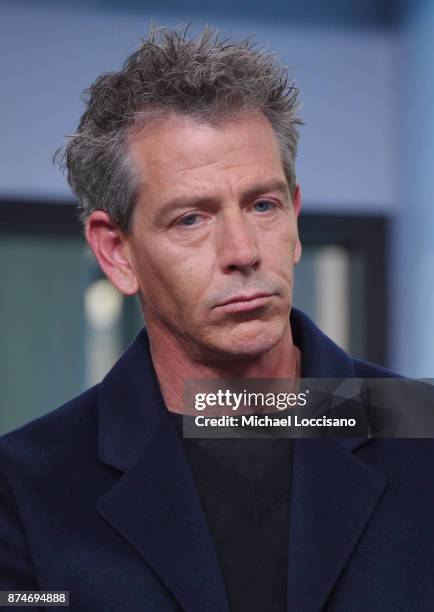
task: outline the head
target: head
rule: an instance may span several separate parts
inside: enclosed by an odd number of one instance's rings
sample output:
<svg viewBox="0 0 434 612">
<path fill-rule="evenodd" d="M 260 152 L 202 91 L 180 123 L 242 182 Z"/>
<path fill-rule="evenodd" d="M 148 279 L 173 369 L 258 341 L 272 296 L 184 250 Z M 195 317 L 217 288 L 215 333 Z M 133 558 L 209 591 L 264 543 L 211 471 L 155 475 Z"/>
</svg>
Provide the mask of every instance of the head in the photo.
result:
<svg viewBox="0 0 434 612">
<path fill-rule="evenodd" d="M 139 294 L 150 334 L 164 333 L 185 346 L 191 354 L 227 357 L 265 353 L 287 332 L 292 295 L 293 267 L 301 255 L 296 223 L 301 200 L 293 169 L 298 139 L 297 88 L 287 82 L 286 72 L 271 55 L 260 50 L 248 39 L 238 43 L 223 39 L 207 28 L 198 38 L 189 39 L 186 32 L 154 29 L 138 51 L 129 57 L 121 71 L 103 75 L 90 87 L 88 104 L 76 133 L 71 136 L 64 152 L 69 182 L 79 201 L 86 237 L 105 273 L 123 294 Z"/>
</svg>

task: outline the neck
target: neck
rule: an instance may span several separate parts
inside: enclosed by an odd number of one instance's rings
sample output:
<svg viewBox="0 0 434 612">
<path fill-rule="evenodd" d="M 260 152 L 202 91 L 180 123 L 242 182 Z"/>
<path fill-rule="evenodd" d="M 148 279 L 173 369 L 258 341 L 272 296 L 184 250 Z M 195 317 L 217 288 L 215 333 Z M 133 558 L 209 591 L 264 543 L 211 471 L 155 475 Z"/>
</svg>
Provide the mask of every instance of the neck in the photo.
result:
<svg viewBox="0 0 434 612">
<path fill-rule="evenodd" d="M 263 354 L 237 360 L 232 358 L 226 361 L 194 360 L 187 353 L 181 342 L 171 334 L 152 327 L 148 328 L 151 356 L 165 403 L 169 411 L 181 413 L 185 381 L 189 379 L 239 378 L 298 379 L 301 375 L 301 352 L 293 343 L 291 331 L 288 323 L 287 332 L 273 348 Z"/>
</svg>

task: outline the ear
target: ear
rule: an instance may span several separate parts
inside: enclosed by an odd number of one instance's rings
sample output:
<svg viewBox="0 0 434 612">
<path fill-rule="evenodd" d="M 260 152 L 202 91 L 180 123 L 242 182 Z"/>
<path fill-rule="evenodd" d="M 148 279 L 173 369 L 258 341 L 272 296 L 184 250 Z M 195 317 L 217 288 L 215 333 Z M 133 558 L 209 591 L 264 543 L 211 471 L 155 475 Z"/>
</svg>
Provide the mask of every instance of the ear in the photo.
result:
<svg viewBox="0 0 434 612">
<path fill-rule="evenodd" d="M 295 190 L 293 198 L 293 205 L 297 221 L 301 210 L 301 192 L 300 187 L 297 183 Z M 294 254 L 294 264 L 297 264 L 300 260 L 302 252 L 302 248 L 301 243 L 298 236 L 298 228 L 297 230 L 297 240 L 295 249 Z"/>
<path fill-rule="evenodd" d="M 133 295 L 138 292 L 139 287 L 132 263 L 127 240 L 125 234 L 116 226 L 112 222 L 106 212 L 98 210 L 92 212 L 89 216 L 86 223 L 85 234 L 86 239 L 96 258 L 101 268 L 107 277 L 120 292 L 126 295 Z"/>
</svg>

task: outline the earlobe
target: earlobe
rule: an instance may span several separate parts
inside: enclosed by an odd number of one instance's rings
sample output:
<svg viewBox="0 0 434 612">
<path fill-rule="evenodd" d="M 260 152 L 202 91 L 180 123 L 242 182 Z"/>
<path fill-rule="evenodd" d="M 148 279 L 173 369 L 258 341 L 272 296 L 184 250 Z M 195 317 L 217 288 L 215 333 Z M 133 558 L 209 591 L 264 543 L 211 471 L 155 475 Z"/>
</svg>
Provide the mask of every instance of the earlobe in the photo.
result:
<svg viewBox="0 0 434 612">
<path fill-rule="evenodd" d="M 300 262 L 302 252 L 302 248 L 301 243 L 297 235 L 296 248 L 295 246 L 294 257 L 294 264 L 298 264 L 299 260 Z"/>
<path fill-rule="evenodd" d="M 133 295 L 137 293 L 139 288 L 132 260 L 129 251 L 129 246 L 125 234 L 116 226 L 112 222 L 106 212 L 98 210 L 91 213 L 88 218 L 86 224 L 85 233 L 86 239 L 104 273 L 107 277 L 119 291 L 126 295 Z"/>
</svg>

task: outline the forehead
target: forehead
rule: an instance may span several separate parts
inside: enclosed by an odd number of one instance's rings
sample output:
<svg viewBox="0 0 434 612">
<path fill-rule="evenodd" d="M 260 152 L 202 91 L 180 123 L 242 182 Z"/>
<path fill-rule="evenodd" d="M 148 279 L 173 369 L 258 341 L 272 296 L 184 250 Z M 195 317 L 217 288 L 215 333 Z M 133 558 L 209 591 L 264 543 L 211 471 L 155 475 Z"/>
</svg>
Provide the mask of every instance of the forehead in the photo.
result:
<svg viewBox="0 0 434 612">
<path fill-rule="evenodd" d="M 279 148 L 272 126 L 266 117 L 260 112 L 251 112 L 217 125 L 201 122 L 189 117 L 174 115 L 156 120 L 142 129 L 129 140 L 129 153 L 140 182 L 142 186 L 141 191 L 149 196 L 154 196 L 168 191 L 198 188 L 202 190 L 241 186 L 250 180 L 268 177 L 271 173 L 285 178 Z"/>
</svg>

